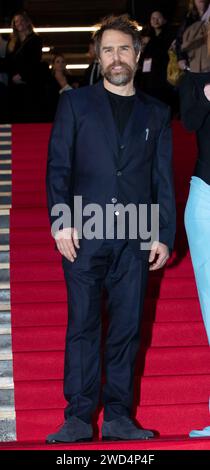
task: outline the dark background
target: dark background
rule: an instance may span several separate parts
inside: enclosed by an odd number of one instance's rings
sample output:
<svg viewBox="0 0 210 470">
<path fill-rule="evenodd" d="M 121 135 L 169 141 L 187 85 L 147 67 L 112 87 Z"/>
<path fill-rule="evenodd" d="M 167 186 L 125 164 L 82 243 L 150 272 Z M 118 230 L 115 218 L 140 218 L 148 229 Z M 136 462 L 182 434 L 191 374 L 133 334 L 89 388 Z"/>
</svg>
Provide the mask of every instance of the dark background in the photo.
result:
<svg viewBox="0 0 210 470">
<path fill-rule="evenodd" d="M 180 22 L 186 10 L 188 2 L 187 0 L 87 0 L 0 0 L 0 27 L 10 26 L 10 22 L 13 15 L 18 9 L 23 8 L 27 10 L 31 17 L 35 26 L 90 26 L 100 21 L 103 16 L 113 13 L 118 14 L 127 12 L 141 24 L 145 24 L 148 20 L 150 13 L 154 10 L 158 9 L 163 11 L 175 29 Z M 66 59 L 68 63 L 88 63 L 87 53 L 88 43 L 91 37 L 90 33 L 83 32 L 81 33 L 54 33 L 42 34 L 44 45 L 52 47 L 51 53 L 64 53 Z M 44 54 L 44 59 L 49 61 L 52 54 Z"/>
</svg>

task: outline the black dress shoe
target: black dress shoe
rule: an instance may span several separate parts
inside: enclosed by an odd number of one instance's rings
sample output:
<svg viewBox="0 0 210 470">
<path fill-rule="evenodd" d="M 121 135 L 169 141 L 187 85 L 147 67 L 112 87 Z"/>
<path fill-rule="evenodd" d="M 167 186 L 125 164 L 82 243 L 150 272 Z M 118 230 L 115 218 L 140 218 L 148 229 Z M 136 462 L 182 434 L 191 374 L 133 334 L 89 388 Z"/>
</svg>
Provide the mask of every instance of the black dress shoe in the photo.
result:
<svg viewBox="0 0 210 470">
<path fill-rule="evenodd" d="M 147 440 L 155 437 L 153 431 L 138 428 L 130 418 L 126 416 L 123 416 L 119 418 L 108 422 L 104 421 L 102 428 L 102 440 L 112 441 L 113 440 Z"/>
<path fill-rule="evenodd" d="M 65 442 L 63 443 L 79 442 L 83 442 L 92 441 L 93 437 L 93 430 L 92 425 L 85 422 L 74 415 L 67 420 L 65 422 L 57 433 L 51 434 L 47 436 L 46 443 L 51 444 Z"/>
</svg>

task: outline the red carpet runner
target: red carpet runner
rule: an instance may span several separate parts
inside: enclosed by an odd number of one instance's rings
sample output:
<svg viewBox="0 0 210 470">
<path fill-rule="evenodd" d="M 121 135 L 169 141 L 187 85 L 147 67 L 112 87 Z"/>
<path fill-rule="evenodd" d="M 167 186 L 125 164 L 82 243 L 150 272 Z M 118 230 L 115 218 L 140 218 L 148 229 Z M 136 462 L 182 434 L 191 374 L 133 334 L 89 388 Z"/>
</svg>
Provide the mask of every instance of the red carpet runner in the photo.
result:
<svg viewBox="0 0 210 470">
<path fill-rule="evenodd" d="M 37 441 L 41 441 L 63 421 L 63 409 L 65 405 L 62 395 L 63 355 L 66 318 L 66 296 L 59 256 L 55 251 L 51 237 L 46 207 L 45 178 L 47 147 L 50 125 L 44 124 L 13 125 L 13 199 L 11 215 L 11 281 L 12 329 L 14 364 L 15 398 L 17 422 L 17 437 L 19 441 Z M 195 142 L 193 136 L 185 133 L 179 123 L 174 122 L 174 139 L 175 153 L 174 164 L 177 199 L 178 225 L 178 232 L 176 244 L 176 257 L 172 267 L 168 267 L 163 274 L 158 273 L 151 276 L 146 303 L 142 336 L 142 345 L 137 364 L 135 394 L 136 415 L 143 426 L 159 431 L 161 438 L 152 443 L 110 444 L 110 448 L 122 449 L 124 444 L 126 449 L 199 448 L 210 448 L 210 440 L 186 439 L 187 435 L 192 428 L 201 428 L 210 424 L 210 418 L 208 408 L 208 399 L 210 392 L 210 354 L 200 313 L 195 284 L 183 226 L 183 209 L 188 191 L 189 181 L 195 158 Z M 89 444 L 90 448 L 98 448 L 99 444 Z M 101 412 L 98 419 L 99 428 L 101 427 Z M 139 377 L 143 369 L 143 377 L 141 383 Z M 87 444 L 80 447 L 87 448 Z"/>
</svg>

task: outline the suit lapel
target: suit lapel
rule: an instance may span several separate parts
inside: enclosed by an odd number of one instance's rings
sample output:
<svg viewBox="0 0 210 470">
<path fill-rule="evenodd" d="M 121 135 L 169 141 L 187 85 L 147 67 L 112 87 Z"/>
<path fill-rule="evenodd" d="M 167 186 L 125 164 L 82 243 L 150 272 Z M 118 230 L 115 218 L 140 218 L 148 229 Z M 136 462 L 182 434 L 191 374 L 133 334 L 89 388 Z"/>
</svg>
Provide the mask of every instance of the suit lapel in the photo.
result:
<svg viewBox="0 0 210 470">
<path fill-rule="evenodd" d="M 126 146 L 127 150 L 126 154 L 128 154 L 128 158 L 133 148 L 139 141 L 140 135 L 146 142 L 146 131 L 148 128 L 149 119 L 151 111 L 151 107 L 145 102 L 144 98 L 136 94 L 134 105 L 132 112 L 127 125 L 124 132 L 123 137 L 123 142 Z"/>
<path fill-rule="evenodd" d="M 131 153 L 137 142 L 139 142 L 140 136 L 142 133 L 142 138 L 146 141 L 149 125 L 148 125 L 152 111 L 152 106 L 148 104 L 143 95 L 139 91 L 136 93 L 134 106 L 123 134 L 120 140 L 126 147 L 126 154 L 127 158 L 130 158 Z M 93 97 L 93 101 L 95 104 L 95 108 L 102 123 L 105 131 L 108 142 L 114 153 L 115 157 L 115 161 L 118 166 L 119 162 L 119 135 L 117 131 L 109 99 L 103 85 L 103 81 L 102 80 L 92 87 L 94 90 Z M 123 158 L 123 163 L 127 160 Z"/>
</svg>

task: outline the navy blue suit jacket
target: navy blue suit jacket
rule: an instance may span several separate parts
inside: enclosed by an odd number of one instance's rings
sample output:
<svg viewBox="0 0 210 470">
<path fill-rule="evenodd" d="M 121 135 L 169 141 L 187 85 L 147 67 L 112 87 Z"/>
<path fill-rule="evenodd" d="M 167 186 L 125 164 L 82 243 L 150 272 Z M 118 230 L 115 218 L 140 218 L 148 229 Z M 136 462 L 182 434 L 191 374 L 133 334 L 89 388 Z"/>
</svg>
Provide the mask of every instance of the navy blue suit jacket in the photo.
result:
<svg viewBox="0 0 210 470">
<path fill-rule="evenodd" d="M 132 203 L 136 205 L 156 203 L 160 205 L 160 225 L 159 240 L 172 250 L 175 236 L 175 203 L 172 173 L 172 142 L 169 107 L 137 90 L 133 110 L 123 135 L 119 137 L 114 120 L 108 96 L 102 81 L 95 85 L 75 90 L 65 91 L 61 96 L 50 138 L 47 174 L 47 190 L 49 214 L 54 204 L 64 203 L 72 207 L 73 196 L 82 194 L 83 204 L 92 203 L 99 203 L 104 209 L 107 204 L 111 204 L 113 198 L 125 205 Z M 81 240 L 81 249 L 90 252 L 94 251 L 102 241 L 94 239 L 92 240 Z M 129 242 L 138 256 L 148 256 L 145 252 L 139 249 L 140 245 L 139 239 L 131 239 Z M 50 216 L 51 224 L 55 218 Z"/>
</svg>

